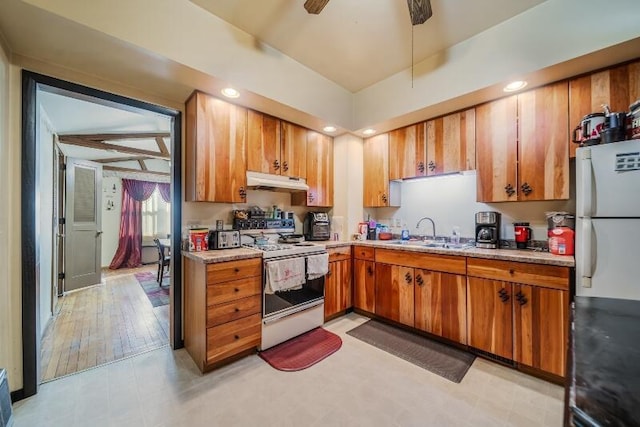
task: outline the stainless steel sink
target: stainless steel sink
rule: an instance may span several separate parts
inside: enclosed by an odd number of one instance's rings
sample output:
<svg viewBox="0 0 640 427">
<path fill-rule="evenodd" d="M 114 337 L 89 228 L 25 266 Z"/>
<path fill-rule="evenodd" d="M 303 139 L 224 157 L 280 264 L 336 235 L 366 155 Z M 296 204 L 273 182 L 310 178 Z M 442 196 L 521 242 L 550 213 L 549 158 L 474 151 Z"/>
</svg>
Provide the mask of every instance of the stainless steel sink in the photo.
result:
<svg viewBox="0 0 640 427">
<path fill-rule="evenodd" d="M 428 248 L 460 250 L 474 247 L 472 243 L 461 243 L 457 244 L 442 242 L 426 242 L 418 240 L 393 240 L 385 242 L 387 243 L 397 245 L 402 245 L 422 247 Z"/>
</svg>

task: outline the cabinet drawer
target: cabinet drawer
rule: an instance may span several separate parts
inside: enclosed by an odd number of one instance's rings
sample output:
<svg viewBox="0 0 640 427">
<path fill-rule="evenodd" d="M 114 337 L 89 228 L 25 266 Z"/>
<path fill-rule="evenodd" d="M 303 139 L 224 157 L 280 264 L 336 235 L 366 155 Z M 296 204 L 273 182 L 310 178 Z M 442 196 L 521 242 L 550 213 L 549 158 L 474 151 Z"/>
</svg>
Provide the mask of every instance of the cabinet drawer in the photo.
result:
<svg viewBox="0 0 640 427">
<path fill-rule="evenodd" d="M 375 249 L 371 247 L 359 246 L 354 246 L 353 250 L 354 256 L 357 259 L 372 261 L 374 261 L 375 257 Z"/>
<path fill-rule="evenodd" d="M 206 360 L 207 364 L 211 364 L 243 351 L 260 345 L 261 337 L 261 314 L 254 315 L 213 327 L 207 329 L 207 341 Z"/>
<path fill-rule="evenodd" d="M 255 314 L 261 314 L 261 296 L 259 295 L 249 297 L 236 300 L 227 303 L 210 306 L 207 309 L 207 327 L 215 326 L 232 321 Z"/>
<path fill-rule="evenodd" d="M 467 275 L 475 277 L 513 282 L 563 290 L 569 290 L 569 267 L 564 267 L 536 264 L 474 258 L 468 258 L 467 265 Z"/>
<path fill-rule="evenodd" d="M 247 297 L 261 294 L 262 284 L 261 277 L 257 276 L 238 280 L 211 285 L 207 286 L 207 306 L 224 303 Z"/>
<path fill-rule="evenodd" d="M 448 255 L 443 255 L 388 249 L 377 249 L 375 258 L 376 262 L 417 268 L 464 275 L 466 272 L 466 259 L 464 256 Z"/>
<path fill-rule="evenodd" d="M 207 285 L 215 284 L 252 276 L 261 276 L 262 270 L 262 258 L 257 258 L 255 259 L 249 259 L 230 262 L 216 263 L 207 265 Z"/>
<path fill-rule="evenodd" d="M 348 259 L 350 259 L 351 255 L 351 246 L 342 247 L 334 248 L 327 249 L 329 256 L 329 262 L 338 261 Z"/>
</svg>

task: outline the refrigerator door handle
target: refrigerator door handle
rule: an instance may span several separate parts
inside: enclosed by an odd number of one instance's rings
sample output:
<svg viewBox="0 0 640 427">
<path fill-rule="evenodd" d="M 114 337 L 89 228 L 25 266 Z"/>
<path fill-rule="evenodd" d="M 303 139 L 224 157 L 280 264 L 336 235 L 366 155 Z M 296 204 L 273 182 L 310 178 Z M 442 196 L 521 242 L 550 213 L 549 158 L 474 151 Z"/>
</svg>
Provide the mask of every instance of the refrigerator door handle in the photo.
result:
<svg viewBox="0 0 640 427">
<path fill-rule="evenodd" d="M 582 239 L 581 250 L 582 256 L 575 258 L 580 276 L 581 286 L 585 288 L 591 288 L 591 280 L 593 272 L 592 260 L 593 255 L 592 253 L 593 249 L 592 240 L 592 220 L 589 218 L 584 218 L 582 222 Z"/>
<path fill-rule="evenodd" d="M 593 213 L 592 214 L 593 199 L 592 201 L 593 190 L 592 186 L 593 178 L 591 159 L 591 149 L 582 149 L 580 152 L 580 158 L 577 167 L 581 169 L 576 175 L 580 177 L 580 181 L 577 185 L 583 189 L 580 193 L 579 202 L 577 208 L 577 215 L 580 217 L 591 217 Z"/>
</svg>

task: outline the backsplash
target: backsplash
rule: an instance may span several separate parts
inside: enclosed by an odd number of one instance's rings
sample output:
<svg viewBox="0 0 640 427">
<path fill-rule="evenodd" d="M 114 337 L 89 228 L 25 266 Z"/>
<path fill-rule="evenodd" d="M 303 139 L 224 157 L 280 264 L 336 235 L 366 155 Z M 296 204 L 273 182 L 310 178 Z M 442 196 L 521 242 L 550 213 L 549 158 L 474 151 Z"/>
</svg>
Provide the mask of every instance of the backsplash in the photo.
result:
<svg viewBox="0 0 640 427">
<path fill-rule="evenodd" d="M 393 234 L 398 234 L 406 224 L 411 235 L 432 235 L 430 221 L 423 221 L 419 230 L 415 229 L 419 219 L 425 216 L 434 219 L 437 236 L 450 237 L 454 226 L 459 226 L 462 238 L 473 238 L 475 233 L 475 213 L 479 211 L 496 211 L 501 213 L 501 239 L 514 240 L 513 222 L 530 222 L 533 240 L 547 240 L 547 225 L 545 212 L 558 211 L 575 212 L 575 164 L 572 160 L 571 165 L 570 199 L 561 201 L 548 201 L 485 203 L 476 202 L 476 173 L 472 171 L 462 175 L 456 174 L 404 181 L 401 185 L 401 196 L 402 206 L 398 208 L 387 208 L 365 209 L 364 214 L 369 214 L 379 222 L 390 226 Z"/>
<path fill-rule="evenodd" d="M 225 230 L 233 228 L 233 218 L 232 211 L 238 209 L 247 209 L 253 206 L 257 206 L 268 212 L 275 205 L 281 209 L 287 211 L 293 211 L 296 225 L 295 233 L 302 233 L 303 222 L 307 211 L 315 211 L 332 212 L 327 208 L 310 208 L 302 206 L 291 206 L 291 193 L 253 190 L 247 190 L 247 203 L 239 203 L 235 204 L 225 203 L 191 202 L 185 202 L 183 205 L 183 224 L 186 226 L 203 226 L 211 229 L 215 228 L 216 220 L 223 220 Z"/>
</svg>

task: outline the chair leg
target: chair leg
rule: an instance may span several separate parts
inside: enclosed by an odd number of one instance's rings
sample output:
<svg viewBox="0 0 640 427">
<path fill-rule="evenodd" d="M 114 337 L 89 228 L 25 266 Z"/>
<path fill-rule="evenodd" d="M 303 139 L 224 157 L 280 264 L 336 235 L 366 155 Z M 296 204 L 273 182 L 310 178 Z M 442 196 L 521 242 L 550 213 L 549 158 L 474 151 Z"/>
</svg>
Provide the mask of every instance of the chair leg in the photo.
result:
<svg viewBox="0 0 640 427">
<path fill-rule="evenodd" d="M 163 267 L 162 264 L 159 264 L 158 267 L 157 277 L 157 281 L 160 287 L 161 283 L 161 275 Z"/>
</svg>

